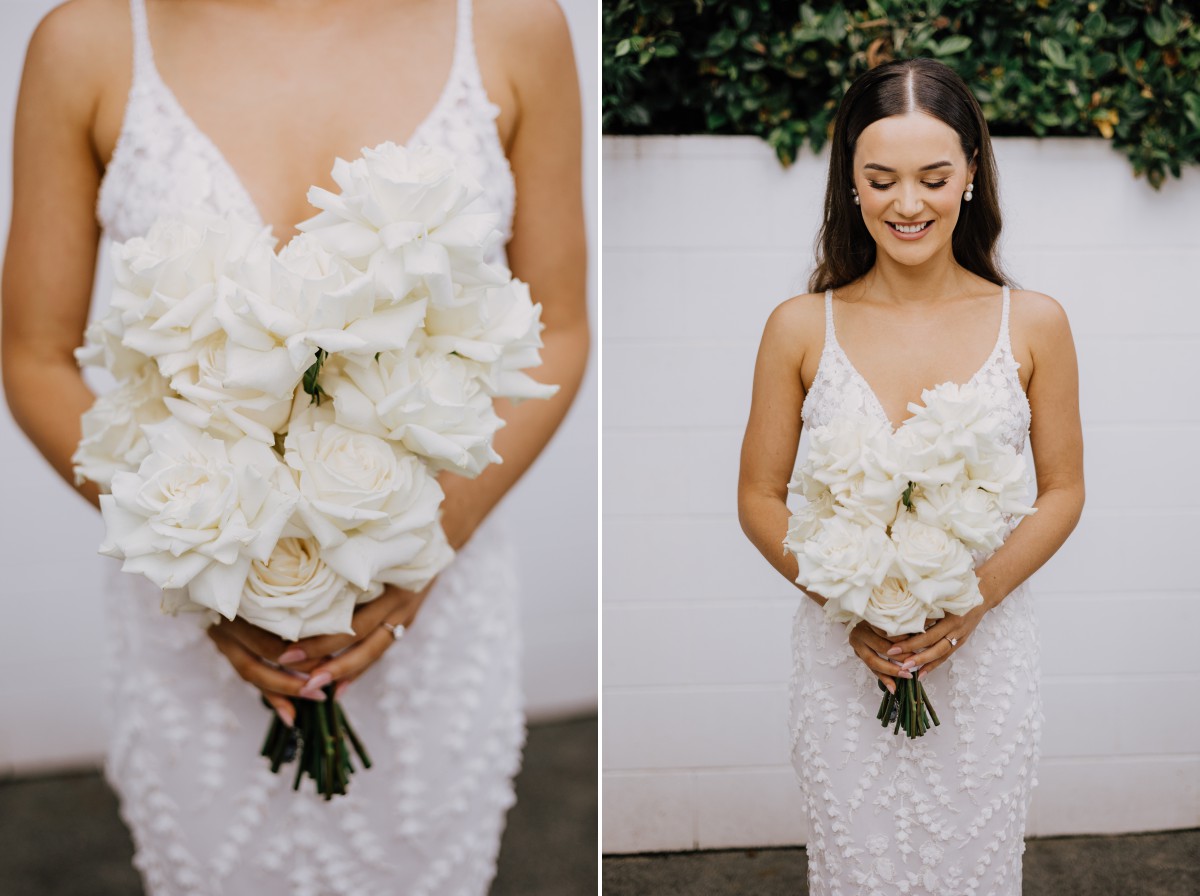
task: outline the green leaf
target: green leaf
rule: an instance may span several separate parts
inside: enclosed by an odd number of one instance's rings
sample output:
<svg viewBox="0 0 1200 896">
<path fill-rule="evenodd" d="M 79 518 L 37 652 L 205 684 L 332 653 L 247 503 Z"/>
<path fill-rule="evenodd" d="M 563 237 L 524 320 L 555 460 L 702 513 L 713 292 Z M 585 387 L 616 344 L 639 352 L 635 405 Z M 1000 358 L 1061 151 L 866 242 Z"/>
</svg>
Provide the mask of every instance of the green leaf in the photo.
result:
<svg viewBox="0 0 1200 896">
<path fill-rule="evenodd" d="M 1044 38 L 1041 42 L 1041 48 L 1043 53 L 1050 61 L 1055 66 L 1061 68 L 1069 68 L 1065 52 L 1061 44 L 1056 40 L 1052 38 Z"/>
<path fill-rule="evenodd" d="M 940 43 L 936 52 L 940 56 L 947 56 L 962 52 L 968 48 L 972 44 L 972 39 L 964 35 L 954 35 L 947 38 Z"/>
<path fill-rule="evenodd" d="M 614 52 L 614 57 L 619 58 L 626 55 L 631 51 L 632 47 L 630 39 L 626 38 L 619 41 Z"/>
</svg>

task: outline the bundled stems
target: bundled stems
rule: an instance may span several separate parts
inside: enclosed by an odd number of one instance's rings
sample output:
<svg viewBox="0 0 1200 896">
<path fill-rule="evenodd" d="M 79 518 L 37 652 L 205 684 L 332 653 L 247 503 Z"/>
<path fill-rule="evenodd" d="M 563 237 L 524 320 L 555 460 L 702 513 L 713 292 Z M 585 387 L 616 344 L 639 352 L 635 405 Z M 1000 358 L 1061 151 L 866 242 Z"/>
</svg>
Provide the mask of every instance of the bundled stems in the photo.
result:
<svg viewBox="0 0 1200 896">
<path fill-rule="evenodd" d="M 334 687 L 332 683 L 323 689 L 326 699 L 320 702 L 303 699 L 292 700 L 295 710 L 295 724 L 289 728 L 274 714 L 260 754 L 270 760 L 271 771 L 276 774 L 281 767 L 294 759 L 299 759 L 293 782 L 293 789 L 298 790 L 305 774 L 314 780 L 318 794 L 329 800 L 335 795 L 345 794 L 350 775 L 355 771 L 348 742 L 364 768 L 371 768 L 371 760 L 334 696 Z"/>
<path fill-rule="evenodd" d="M 909 679 L 895 678 L 895 694 L 890 693 L 883 682 L 879 680 L 879 687 L 884 693 L 877 716 L 882 726 L 886 727 L 894 721 L 893 734 L 897 734 L 902 728 L 908 737 L 921 737 L 932 726 L 941 725 L 937 715 L 929 701 L 927 693 L 922 682 L 915 678 Z"/>
</svg>

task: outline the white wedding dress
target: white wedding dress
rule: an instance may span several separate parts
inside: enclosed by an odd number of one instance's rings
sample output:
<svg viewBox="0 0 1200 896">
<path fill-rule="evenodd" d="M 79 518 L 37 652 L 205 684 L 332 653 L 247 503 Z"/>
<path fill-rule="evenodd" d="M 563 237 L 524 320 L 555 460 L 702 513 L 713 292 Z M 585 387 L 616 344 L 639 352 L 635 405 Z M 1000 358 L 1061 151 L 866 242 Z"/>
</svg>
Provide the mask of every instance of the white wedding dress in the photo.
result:
<svg viewBox="0 0 1200 896">
<path fill-rule="evenodd" d="M 810 896 L 1020 896 L 1023 836 L 1039 751 L 1041 724 L 1037 627 L 1032 597 L 1022 585 L 986 614 L 970 638 L 923 682 L 942 723 L 915 740 L 882 727 L 876 717 L 882 694 L 873 675 L 849 647 L 845 626 L 827 623 L 817 603 L 804 599 L 793 620 L 792 758 L 802 789 L 811 834 L 807 846 Z M 826 335 L 817 373 L 803 405 L 805 426 L 818 427 L 845 413 L 887 417 L 877 397 L 837 343 L 832 291 L 826 293 Z M 1022 453 L 1030 424 L 1030 408 L 1019 379 L 1009 337 L 1009 289 L 1004 287 L 1001 329 L 991 354 L 973 378 L 1001 423 L 1002 440 Z"/>
<path fill-rule="evenodd" d="M 275 776 L 258 753 L 271 718 L 254 689 L 240 679 L 193 619 L 161 614 L 158 593 L 146 580 L 114 570 L 106 592 L 114 685 L 107 771 L 136 844 L 135 861 L 150 896 L 269 896 L 280 893 L 295 896 L 479 896 L 488 892 L 524 735 L 518 664 L 518 627 L 514 555 L 495 519 L 484 524 L 433 588 L 408 634 L 348 689 L 342 702 L 375 764 L 351 777 L 348 795 L 323 802 L 308 781 L 293 793 L 291 765 Z M 247 192 L 219 150 L 192 122 L 155 70 L 143 0 L 132 0 L 133 80 L 120 137 L 100 189 L 97 212 L 107 239 L 123 241 L 146 231 L 155 218 L 191 206 L 261 218 Z M 448 81 L 436 105 L 408 143 L 440 146 L 455 153 L 487 190 L 483 201 L 510 233 L 515 185 L 494 124 L 498 110 L 484 92 L 473 45 L 471 0 L 459 0 L 454 58 Z"/>
</svg>

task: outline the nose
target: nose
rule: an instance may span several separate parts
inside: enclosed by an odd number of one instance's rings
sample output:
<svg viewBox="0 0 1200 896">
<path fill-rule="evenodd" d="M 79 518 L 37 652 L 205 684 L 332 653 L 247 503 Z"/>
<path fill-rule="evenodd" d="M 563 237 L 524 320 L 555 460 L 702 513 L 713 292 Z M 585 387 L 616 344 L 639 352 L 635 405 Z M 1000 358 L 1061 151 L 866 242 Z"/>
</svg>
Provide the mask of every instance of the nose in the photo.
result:
<svg viewBox="0 0 1200 896">
<path fill-rule="evenodd" d="M 895 203 L 896 211 L 898 215 L 911 219 L 918 215 L 922 210 L 924 204 L 916 185 L 900 183 Z"/>
</svg>

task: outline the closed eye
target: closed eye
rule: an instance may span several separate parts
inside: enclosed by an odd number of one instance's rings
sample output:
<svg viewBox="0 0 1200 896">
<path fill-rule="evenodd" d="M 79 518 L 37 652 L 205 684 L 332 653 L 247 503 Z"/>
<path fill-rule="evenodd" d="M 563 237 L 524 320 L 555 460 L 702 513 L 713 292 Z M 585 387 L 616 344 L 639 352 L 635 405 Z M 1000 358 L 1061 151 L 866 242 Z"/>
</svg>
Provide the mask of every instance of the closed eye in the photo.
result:
<svg viewBox="0 0 1200 896">
<path fill-rule="evenodd" d="M 893 183 L 877 183 L 873 181 L 868 181 L 870 187 L 877 190 L 882 191 L 886 190 L 893 186 Z M 927 187 L 933 189 L 938 189 L 945 186 L 948 182 L 948 178 L 937 182 L 921 182 Z"/>
</svg>

